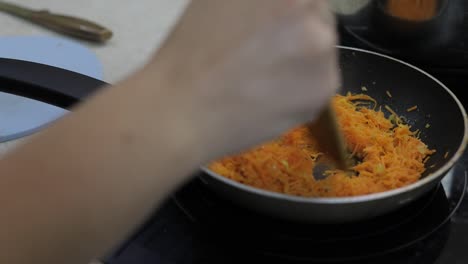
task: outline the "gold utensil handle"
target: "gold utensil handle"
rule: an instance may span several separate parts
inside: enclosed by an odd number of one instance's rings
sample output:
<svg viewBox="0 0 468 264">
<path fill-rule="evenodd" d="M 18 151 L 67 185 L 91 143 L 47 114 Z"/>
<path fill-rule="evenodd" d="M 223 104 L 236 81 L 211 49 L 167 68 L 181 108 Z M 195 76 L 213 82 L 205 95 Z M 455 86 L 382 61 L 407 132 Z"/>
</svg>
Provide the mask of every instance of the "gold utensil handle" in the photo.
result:
<svg viewBox="0 0 468 264">
<path fill-rule="evenodd" d="M 42 25 L 53 30 L 77 37 L 93 41 L 102 42 L 109 40 L 112 36 L 112 32 L 105 28 L 92 22 L 83 19 L 70 16 L 63 15 L 53 14 L 47 11 L 37 11 L 32 13 L 30 17 L 32 21 Z"/>
<path fill-rule="evenodd" d="M 0 4 L 0 11 L 3 11 L 41 25 L 52 30 L 79 38 L 99 42 L 104 42 L 110 39 L 113 35 L 112 31 L 102 26 L 88 20 L 71 16 L 52 13 L 46 10 L 33 10 L 13 4 L 7 3 L 2 1 Z"/>
</svg>

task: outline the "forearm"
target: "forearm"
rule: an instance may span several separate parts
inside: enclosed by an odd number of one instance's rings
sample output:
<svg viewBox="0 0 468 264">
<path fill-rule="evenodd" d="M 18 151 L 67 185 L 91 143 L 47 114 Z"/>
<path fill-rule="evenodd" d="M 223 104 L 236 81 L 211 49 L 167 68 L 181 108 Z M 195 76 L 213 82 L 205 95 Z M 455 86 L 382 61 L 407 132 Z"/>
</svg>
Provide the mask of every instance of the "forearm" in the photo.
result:
<svg viewBox="0 0 468 264">
<path fill-rule="evenodd" d="M 171 95 L 160 93 L 172 91 L 168 89 L 158 89 L 159 85 L 169 85 L 159 78 L 141 73 L 127 81 L 111 88 L 93 98 L 83 107 L 79 107 L 76 112 L 58 123 L 26 145 L 0 161 L 0 199 L 2 207 L 1 227 L 9 233 L 0 235 L 2 250 L 0 263 L 72 263 L 86 263 L 88 256 L 101 254 L 116 241 L 121 239 L 179 184 L 205 158 L 199 153 L 201 141 L 190 120 L 190 112 L 194 112 L 191 103 L 182 98 L 176 98 L 177 92 Z M 154 103 L 159 95 L 165 98 Z"/>
</svg>

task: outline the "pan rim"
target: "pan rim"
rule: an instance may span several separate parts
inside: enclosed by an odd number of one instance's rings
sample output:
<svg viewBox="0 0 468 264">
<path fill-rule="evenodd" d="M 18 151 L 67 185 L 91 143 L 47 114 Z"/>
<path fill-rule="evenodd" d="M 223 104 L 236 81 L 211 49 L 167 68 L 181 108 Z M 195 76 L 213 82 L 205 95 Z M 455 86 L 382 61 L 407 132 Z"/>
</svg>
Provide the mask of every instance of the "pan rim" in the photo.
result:
<svg viewBox="0 0 468 264">
<path fill-rule="evenodd" d="M 201 167 L 202 171 L 211 177 L 224 183 L 256 195 L 265 196 L 269 198 L 285 200 L 291 202 L 305 203 L 332 204 L 340 203 L 340 204 L 365 202 L 385 199 L 402 193 L 406 193 L 419 188 L 437 179 L 450 170 L 460 158 L 465 151 L 468 141 L 468 120 L 466 111 L 462 104 L 453 92 L 435 77 L 423 70 L 411 64 L 393 57 L 373 51 L 341 45 L 336 45 L 337 49 L 356 51 L 378 56 L 400 63 L 413 69 L 423 74 L 435 82 L 447 92 L 453 99 L 457 105 L 463 117 L 464 123 L 464 134 L 460 145 L 455 153 L 441 168 L 412 184 L 395 189 L 377 193 L 363 195 L 344 197 L 304 197 L 278 193 L 246 185 L 224 177 L 210 170 L 205 166 Z"/>
</svg>

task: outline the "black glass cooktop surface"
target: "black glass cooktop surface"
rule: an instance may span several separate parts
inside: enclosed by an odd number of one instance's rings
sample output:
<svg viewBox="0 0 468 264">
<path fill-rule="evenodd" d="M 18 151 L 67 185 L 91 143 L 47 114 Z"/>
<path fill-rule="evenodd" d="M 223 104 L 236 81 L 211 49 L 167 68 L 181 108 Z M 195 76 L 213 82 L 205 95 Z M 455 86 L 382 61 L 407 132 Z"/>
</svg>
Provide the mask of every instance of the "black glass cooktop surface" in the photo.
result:
<svg viewBox="0 0 468 264">
<path fill-rule="evenodd" d="M 212 193 L 199 179 L 195 179 L 170 198 L 166 203 L 139 232 L 108 259 L 108 263 L 118 264 L 131 263 L 250 263 L 254 261 L 258 263 L 439 263 L 468 263 L 468 254 L 466 248 L 468 240 L 468 197 L 466 196 L 468 179 L 465 165 L 468 161 L 468 155 L 447 175 L 439 186 L 423 197 L 398 211 L 371 220 L 353 223 L 336 225 L 291 223 L 255 213 L 236 206 Z"/>
</svg>

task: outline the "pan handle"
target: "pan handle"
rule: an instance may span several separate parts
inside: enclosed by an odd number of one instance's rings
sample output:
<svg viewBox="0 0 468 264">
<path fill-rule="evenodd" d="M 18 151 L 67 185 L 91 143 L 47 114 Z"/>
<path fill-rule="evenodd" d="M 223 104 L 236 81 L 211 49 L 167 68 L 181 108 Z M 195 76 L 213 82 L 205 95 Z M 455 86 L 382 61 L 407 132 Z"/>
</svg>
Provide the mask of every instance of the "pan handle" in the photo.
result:
<svg viewBox="0 0 468 264">
<path fill-rule="evenodd" d="M 59 107 L 67 109 L 78 103 L 104 86 L 108 83 L 81 74 L 66 70 L 46 65 L 30 62 L 11 59 L 0 58 L 0 92 L 4 92 L 33 99 Z"/>
</svg>

